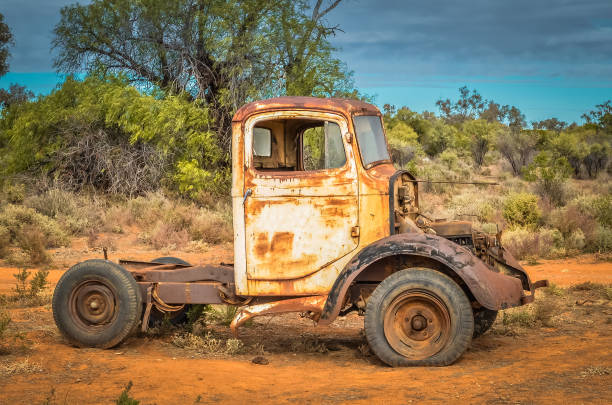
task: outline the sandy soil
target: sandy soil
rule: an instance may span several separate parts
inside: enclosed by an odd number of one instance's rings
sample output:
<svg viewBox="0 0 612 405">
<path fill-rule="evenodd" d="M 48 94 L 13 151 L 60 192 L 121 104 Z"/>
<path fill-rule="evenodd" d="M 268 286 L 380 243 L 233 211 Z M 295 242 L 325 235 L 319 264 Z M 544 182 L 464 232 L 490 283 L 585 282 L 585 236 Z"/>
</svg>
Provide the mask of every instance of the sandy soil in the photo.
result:
<svg viewBox="0 0 612 405">
<path fill-rule="evenodd" d="M 0 377 L 0 404 L 42 403 L 53 392 L 51 404 L 113 403 L 129 380 L 134 383 L 130 394 L 144 404 L 243 403 L 345 403 L 358 404 L 381 403 L 389 404 L 426 403 L 609 403 L 612 393 L 612 310 L 609 300 L 577 296 L 575 305 L 571 296 L 554 326 L 534 328 L 510 335 L 494 330 L 473 341 L 471 348 L 455 365 L 442 368 L 415 368 L 393 369 L 383 365 L 364 348 L 363 319 L 355 314 L 339 319 L 329 327 L 313 327 L 312 323 L 292 314 L 257 319 L 252 326 L 243 328 L 240 335 L 246 347 L 263 346 L 268 365 L 258 365 L 251 362 L 256 354 L 226 355 L 204 355 L 172 345 L 170 336 L 136 336 L 113 350 L 79 349 L 66 345 L 55 327 L 49 305 L 32 308 L 9 308 L 13 321 L 12 330 L 24 333 L 30 343 L 30 348 L 17 349 L 0 357 L 0 365 L 28 361 L 37 371 Z M 612 262 L 594 262 L 593 256 L 563 261 L 544 261 L 540 264 L 526 267 L 534 279 L 547 278 L 556 284 L 566 286 L 587 281 L 612 284 Z M 187 260 L 195 262 L 216 261 L 231 261 L 231 249 L 212 248 L 204 253 L 180 254 Z M 71 265 L 84 258 L 100 256 L 84 248 L 55 254 L 66 259 L 59 267 Z M 16 268 L 0 268 L 0 293 L 8 293 L 14 284 L 13 274 Z M 152 259 L 156 252 L 136 250 L 111 253 L 113 257 Z M 303 350 L 305 341 L 315 342 L 325 350 Z M 50 279 L 54 285 L 63 269 L 52 269 Z M 217 327 L 216 333 L 227 337 L 227 329 Z"/>
</svg>

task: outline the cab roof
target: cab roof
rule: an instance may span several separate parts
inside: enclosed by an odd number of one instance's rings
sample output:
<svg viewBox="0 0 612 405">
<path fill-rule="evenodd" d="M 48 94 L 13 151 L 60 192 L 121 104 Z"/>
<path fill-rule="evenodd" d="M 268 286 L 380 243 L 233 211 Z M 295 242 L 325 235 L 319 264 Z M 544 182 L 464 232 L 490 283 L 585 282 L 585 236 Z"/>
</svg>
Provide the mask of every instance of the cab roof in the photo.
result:
<svg viewBox="0 0 612 405">
<path fill-rule="evenodd" d="M 377 115 L 381 113 L 376 106 L 358 100 L 354 100 L 335 98 L 325 98 L 294 96 L 286 97 L 273 98 L 249 103 L 241 107 L 235 114 L 232 120 L 234 122 L 241 122 L 255 114 L 263 112 L 285 110 L 318 110 L 322 111 L 340 113 L 349 118 L 356 113 Z"/>
</svg>

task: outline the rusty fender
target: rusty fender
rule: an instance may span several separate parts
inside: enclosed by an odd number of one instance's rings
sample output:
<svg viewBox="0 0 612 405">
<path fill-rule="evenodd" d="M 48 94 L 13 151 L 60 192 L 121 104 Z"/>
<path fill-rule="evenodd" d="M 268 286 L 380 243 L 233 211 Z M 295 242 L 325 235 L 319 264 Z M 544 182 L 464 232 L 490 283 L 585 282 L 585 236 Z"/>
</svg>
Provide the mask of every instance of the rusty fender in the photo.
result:
<svg viewBox="0 0 612 405">
<path fill-rule="evenodd" d="M 237 329 L 248 320 L 256 316 L 265 315 L 275 313 L 300 312 L 313 312 L 313 319 L 317 319 L 321 312 L 325 303 L 327 296 L 310 296 L 308 297 L 303 297 L 288 299 L 248 306 L 240 310 L 230 324 L 230 328 L 234 336 L 238 337 Z"/>
<path fill-rule="evenodd" d="M 387 237 L 371 244 L 363 249 L 350 261 L 339 275 L 330 292 L 319 321 L 323 325 L 331 323 L 337 316 L 340 311 L 348 288 L 357 276 L 375 262 L 386 257 L 401 255 L 428 257 L 440 263 L 454 271 L 465 283 L 477 301 L 483 306 L 492 310 L 497 310 L 522 305 L 524 293 L 521 281 L 517 278 L 492 271 L 478 258 L 466 249 L 448 240 L 436 235 L 411 233 L 404 233 Z"/>
</svg>

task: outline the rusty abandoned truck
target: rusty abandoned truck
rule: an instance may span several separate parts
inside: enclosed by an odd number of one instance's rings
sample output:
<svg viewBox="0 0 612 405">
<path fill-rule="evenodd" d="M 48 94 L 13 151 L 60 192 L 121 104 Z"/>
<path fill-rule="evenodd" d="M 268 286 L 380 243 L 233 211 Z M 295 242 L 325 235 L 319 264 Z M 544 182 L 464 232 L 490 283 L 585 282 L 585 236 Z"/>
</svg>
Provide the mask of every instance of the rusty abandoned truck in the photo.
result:
<svg viewBox="0 0 612 405">
<path fill-rule="evenodd" d="M 354 310 L 364 315 L 365 335 L 372 351 L 390 366 L 447 365 L 460 358 L 473 340 L 490 328 L 499 310 L 533 302 L 535 289 L 547 285 L 546 280 L 532 282 L 522 267 L 500 244 L 500 233 L 493 235 L 475 231 L 470 222 L 431 220 L 418 211 L 418 182 L 408 171 L 395 169 L 391 161 L 379 109 L 361 101 L 304 97 L 285 97 L 249 103 L 238 110 L 232 121 L 232 193 L 234 241 L 234 263 L 191 265 L 177 258 L 165 257 L 146 262 L 125 260 L 92 259 L 76 264 L 62 275 L 53 297 L 53 315 L 59 330 L 70 343 L 82 347 L 110 348 L 120 343 L 140 326 L 145 331 L 153 317 L 181 315 L 189 304 L 225 304 L 241 306 L 231 324 L 232 332 L 253 316 L 285 312 L 299 312 L 323 326 Z"/>
</svg>

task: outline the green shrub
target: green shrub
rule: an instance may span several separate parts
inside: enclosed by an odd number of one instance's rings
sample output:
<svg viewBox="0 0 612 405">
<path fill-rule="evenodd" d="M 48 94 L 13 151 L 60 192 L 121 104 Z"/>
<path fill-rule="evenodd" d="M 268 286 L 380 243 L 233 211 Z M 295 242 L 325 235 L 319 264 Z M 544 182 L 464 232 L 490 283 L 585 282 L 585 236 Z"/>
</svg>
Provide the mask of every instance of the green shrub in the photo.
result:
<svg viewBox="0 0 612 405">
<path fill-rule="evenodd" d="M 25 198 L 26 194 L 25 189 L 25 184 L 14 184 L 10 182 L 5 182 L 2 188 L 2 193 L 4 197 L 3 199 L 7 202 L 13 204 L 19 204 L 23 202 Z"/>
<path fill-rule="evenodd" d="M 4 337 L 4 333 L 5 334 L 11 321 L 10 315 L 6 311 L 2 310 L 0 310 L 0 340 L 1 342 Z"/>
<path fill-rule="evenodd" d="M 593 235 L 593 239 L 591 244 L 587 246 L 587 249 L 593 252 L 603 253 L 607 253 L 612 252 L 612 228 L 602 227 L 604 226 L 598 226 L 595 231 Z"/>
<path fill-rule="evenodd" d="M 503 203 L 503 217 L 511 227 L 526 227 L 535 228 L 540 220 L 541 214 L 540 208 L 538 206 L 538 201 L 537 196 L 529 193 L 515 193 L 509 195 Z"/>
<path fill-rule="evenodd" d="M 593 208 L 594 214 L 599 224 L 604 227 L 612 228 L 612 194 L 598 196 L 593 202 Z"/>
<path fill-rule="evenodd" d="M 11 236 L 9 230 L 4 226 L 0 225 L 0 258 L 1 258 L 5 257 L 8 252 L 8 248 L 11 242 Z"/>
<path fill-rule="evenodd" d="M 564 244 L 566 249 L 568 253 L 575 252 L 579 252 L 585 247 L 586 243 L 586 239 L 584 234 L 581 229 L 577 229 L 564 238 Z"/>
<path fill-rule="evenodd" d="M 29 207 L 12 205 L 6 205 L 0 212 L 0 226 L 7 228 L 10 234 L 11 243 L 15 243 L 23 229 L 28 226 L 38 229 L 44 237 L 44 244 L 47 248 L 64 246 L 68 244 L 68 238 L 57 222 L 39 213 L 35 210 Z"/>
<path fill-rule="evenodd" d="M 565 157 L 557 157 L 548 151 L 542 151 L 537 155 L 532 163 L 525 169 L 525 178 L 529 181 L 535 182 L 537 192 L 552 204 L 556 206 L 560 206 L 564 204 L 566 199 L 566 192 L 565 185 L 573 170 Z"/>
<path fill-rule="evenodd" d="M 555 229 L 542 229 L 535 231 L 524 228 L 516 228 L 502 233 L 502 244 L 512 255 L 518 259 L 535 258 L 539 257 L 548 258 L 559 256 L 565 254 L 565 250 L 563 247 L 563 237 L 559 231 Z"/>
<path fill-rule="evenodd" d="M 124 389 L 121 393 L 119 397 L 115 402 L 116 405 L 139 405 L 140 401 L 133 399 L 130 395 L 130 391 L 133 385 L 131 380 L 130 380 Z"/>
</svg>

